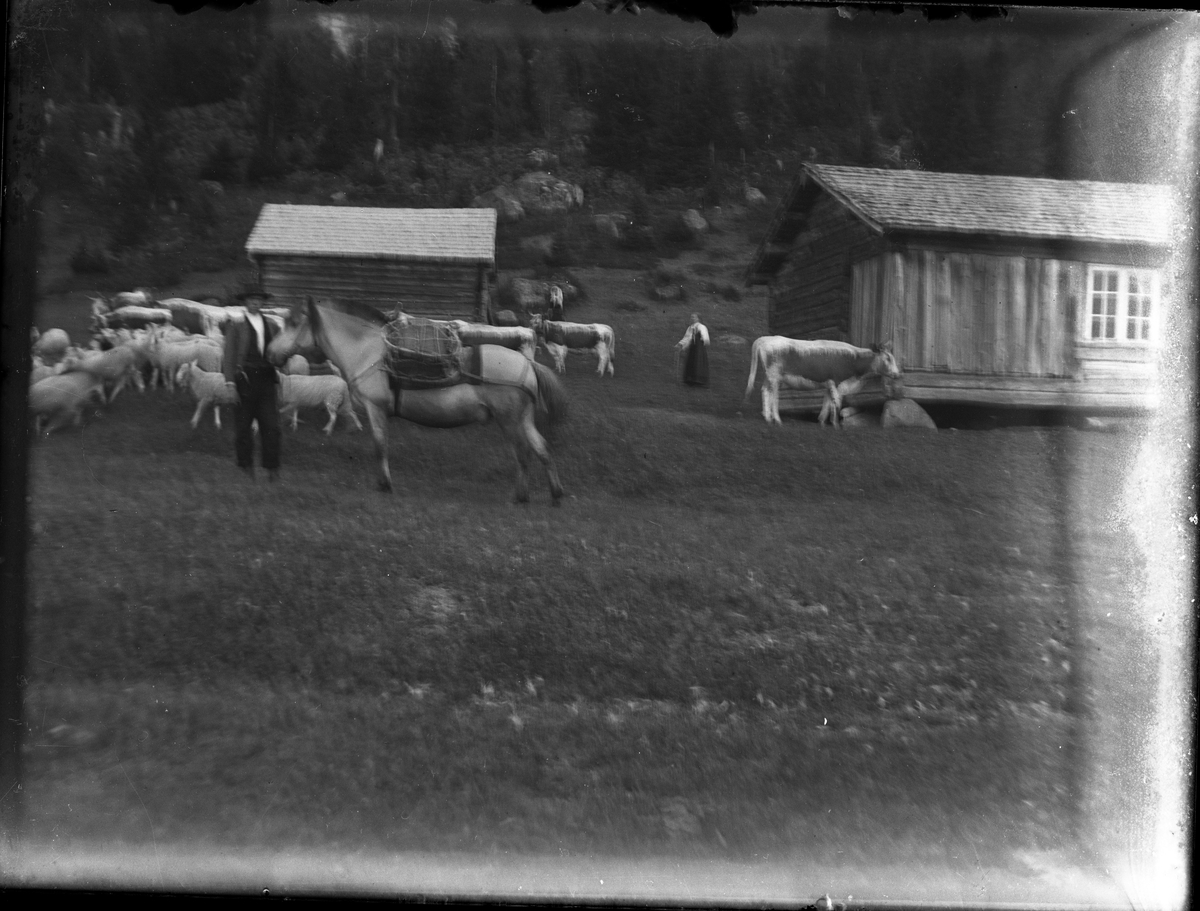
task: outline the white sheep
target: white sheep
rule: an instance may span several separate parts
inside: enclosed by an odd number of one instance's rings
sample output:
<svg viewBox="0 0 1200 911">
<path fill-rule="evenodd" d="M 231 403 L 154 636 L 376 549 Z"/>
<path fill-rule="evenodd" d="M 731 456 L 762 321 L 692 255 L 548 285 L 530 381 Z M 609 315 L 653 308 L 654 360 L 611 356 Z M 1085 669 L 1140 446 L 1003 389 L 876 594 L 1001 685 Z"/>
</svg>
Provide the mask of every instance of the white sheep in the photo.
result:
<svg viewBox="0 0 1200 911">
<path fill-rule="evenodd" d="M 221 347 L 209 340 L 198 337 L 193 337 L 186 341 L 175 343 L 161 343 L 155 334 L 146 348 L 147 354 L 155 368 L 154 383 L 162 381 L 170 391 L 174 391 L 175 379 L 180 367 L 189 363 L 195 363 L 203 370 L 210 372 L 220 372 L 222 368 L 223 352 Z"/>
<path fill-rule="evenodd" d="M 358 430 L 363 429 L 353 407 L 353 402 L 347 383 L 340 377 L 330 375 L 300 376 L 280 374 L 280 412 L 286 415 L 289 411 L 292 419 L 292 428 L 295 432 L 298 422 L 298 410 L 302 407 L 325 407 L 329 415 L 329 421 L 323 430 L 327 436 L 332 433 L 339 413 L 349 416 Z"/>
<path fill-rule="evenodd" d="M 39 334 L 35 326 L 34 330 L 33 353 L 41 357 L 47 364 L 52 365 L 62 360 L 66 355 L 71 343 L 68 335 L 65 330 L 54 328 Z"/>
<path fill-rule="evenodd" d="M 187 363 L 180 366 L 175 379 L 181 387 L 190 390 L 198 404 L 190 425 L 194 430 L 198 425 L 205 409 L 211 405 L 213 409 L 215 428 L 221 430 L 220 405 L 236 405 L 238 401 L 236 391 L 227 387 L 223 373 L 205 371 L 193 363 Z"/>
<path fill-rule="evenodd" d="M 44 432 L 48 434 L 70 423 L 82 425 L 82 410 L 91 401 L 103 402 L 103 382 L 98 376 L 86 371 L 76 371 L 48 377 L 32 385 L 29 392 L 29 406 L 35 422 L 35 433 L 40 434 L 43 430 L 42 419 L 48 419 Z"/>
<path fill-rule="evenodd" d="M 30 378 L 30 384 L 31 386 L 43 379 L 57 374 L 61 372 L 58 365 L 53 366 L 45 364 L 40 357 L 35 355 L 32 360 Z"/>
<path fill-rule="evenodd" d="M 283 373 L 288 375 L 297 376 L 301 375 L 305 376 L 310 375 L 310 365 L 307 359 L 303 355 L 295 354 L 288 358 L 281 371 Z"/>
<path fill-rule="evenodd" d="M 128 381 L 132 380 L 144 392 L 144 383 L 138 367 L 137 358 L 133 350 L 126 346 L 120 346 L 104 351 L 88 351 L 78 356 L 73 354 L 64 359 L 64 373 L 85 371 L 99 378 L 106 393 L 103 399 L 109 403 L 113 401 Z"/>
</svg>

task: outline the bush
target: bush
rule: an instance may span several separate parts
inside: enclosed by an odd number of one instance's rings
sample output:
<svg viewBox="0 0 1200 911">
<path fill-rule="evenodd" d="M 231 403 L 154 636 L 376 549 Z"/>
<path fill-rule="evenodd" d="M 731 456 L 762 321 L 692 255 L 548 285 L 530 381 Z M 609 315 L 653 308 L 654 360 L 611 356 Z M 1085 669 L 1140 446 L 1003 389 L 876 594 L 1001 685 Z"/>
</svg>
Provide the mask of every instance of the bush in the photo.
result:
<svg viewBox="0 0 1200 911">
<path fill-rule="evenodd" d="M 77 274 L 106 274 L 110 271 L 109 258 L 102 246 L 93 247 L 84 237 L 71 257 L 70 264 L 72 271 Z"/>
<path fill-rule="evenodd" d="M 232 183 L 238 181 L 240 174 L 240 160 L 228 136 L 222 136 L 199 171 L 198 177 L 202 180 L 211 180 L 223 183 Z"/>
</svg>

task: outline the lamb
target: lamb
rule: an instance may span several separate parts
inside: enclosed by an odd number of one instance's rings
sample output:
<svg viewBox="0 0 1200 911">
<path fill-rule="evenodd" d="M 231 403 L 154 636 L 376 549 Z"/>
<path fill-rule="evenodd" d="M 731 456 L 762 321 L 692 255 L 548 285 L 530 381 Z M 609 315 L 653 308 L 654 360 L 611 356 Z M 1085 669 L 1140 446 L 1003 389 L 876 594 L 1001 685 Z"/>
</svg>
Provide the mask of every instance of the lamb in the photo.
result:
<svg viewBox="0 0 1200 911">
<path fill-rule="evenodd" d="M 161 380 L 170 391 L 174 391 L 175 379 L 181 366 L 190 363 L 196 363 L 203 370 L 210 372 L 221 372 L 223 353 L 221 347 L 209 340 L 198 337 L 185 342 L 161 344 L 157 336 L 153 336 L 146 349 L 151 361 L 156 368 L 155 381 Z"/>
<path fill-rule="evenodd" d="M 44 333 L 39 334 L 36 327 L 33 331 L 33 353 L 41 357 L 46 364 L 53 365 L 62 360 L 66 355 L 71 343 L 68 335 L 64 330 L 55 328 L 48 330 Z"/>
<path fill-rule="evenodd" d="M 128 346 L 119 346 L 105 351 L 88 351 L 80 356 L 70 355 L 64 360 L 64 373 L 83 371 L 92 374 L 101 380 L 102 388 L 112 390 L 102 395 L 102 400 L 108 403 L 112 402 L 130 379 L 144 392 L 144 386 L 141 374 L 138 369 L 136 355 Z"/>
<path fill-rule="evenodd" d="M 196 429 L 206 408 L 211 405 L 213 409 L 215 428 L 221 430 L 220 405 L 236 405 L 238 401 L 236 391 L 227 387 L 223 373 L 205 371 L 193 363 L 187 363 L 180 366 L 175 379 L 182 388 L 190 390 L 198 403 L 197 408 L 191 420 L 191 429 Z"/>
<path fill-rule="evenodd" d="M 32 360 L 30 379 L 31 386 L 43 379 L 61 373 L 61 364 L 53 366 L 45 364 L 40 357 L 34 356 Z"/>
<path fill-rule="evenodd" d="M 295 354 L 288 358 L 281 371 L 282 373 L 294 376 L 303 375 L 305 376 L 310 375 L 310 365 L 307 359 L 303 355 Z"/>
<path fill-rule="evenodd" d="M 323 430 L 326 435 L 332 434 L 339 413 L 349 415 L 358 431 L 363 429 L 353 407 L 353 402 L 347 383 L 340 377 L 330 375 L 310 376 L 299 376 L 280 374 L 280 411 L 284 414 L 291 413 L 293 432 L 298 425 L 298 408 L 303 407 L 325 407 L 329 415 L 329 421 Z"/>
<path fill-rule="evenodd" d="M 69 424 L 82 425 L 82 412 L 84 407 L 93 400 L 103 403 L 103 381 L 97 376 L 87 371 L 75 371 L 51 376 L 32 385 L 29 394 L 29 405 L 35 421 L 35 433 L 40 434 L 43 430 L 42 419 L 48 419 L 44 432 L 48 434 Z"/>
</svg>

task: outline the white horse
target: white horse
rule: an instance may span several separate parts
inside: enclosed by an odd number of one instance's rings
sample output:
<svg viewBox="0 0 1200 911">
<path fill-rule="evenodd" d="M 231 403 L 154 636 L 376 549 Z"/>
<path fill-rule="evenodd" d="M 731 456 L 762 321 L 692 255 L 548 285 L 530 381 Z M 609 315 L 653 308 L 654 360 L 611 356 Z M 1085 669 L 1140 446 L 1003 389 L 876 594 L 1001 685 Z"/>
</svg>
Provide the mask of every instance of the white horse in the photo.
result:
<svg viewBox="0 0 1200 911">
<path fill-rule="evenodd" d="M 388 349 L 385 333 L 388 319 L 372 307 L 352 302 L 316 301 L 310 297 L 290 310 L 284 326 L 268 347 L 268 357 L 278 365 L 298 349 L 316 346 L 338 367 L 357 400 L 365 406 L 379 463 L 379 488 L 389 493 L 393 488 L 388 462 L 387 418 L 394 415 L 425 426 L 445 428 L 495 421 L 512 446 L 517 464 L 516 501 L 529 501 L 527 474 L 531 453 L 546 467 L 553 505 L 559 506 L 563 491 L 549 447 L 535 425 L 535 413 L 543 411 L 552 423 L 565 415 L 566 393 L 551 370 L 509 349 L 491 345 L 460 349 L 460 368 L 471 380 L 435 388 L 408 388 L 392 385 L 386 367 Z"/>
</svg>

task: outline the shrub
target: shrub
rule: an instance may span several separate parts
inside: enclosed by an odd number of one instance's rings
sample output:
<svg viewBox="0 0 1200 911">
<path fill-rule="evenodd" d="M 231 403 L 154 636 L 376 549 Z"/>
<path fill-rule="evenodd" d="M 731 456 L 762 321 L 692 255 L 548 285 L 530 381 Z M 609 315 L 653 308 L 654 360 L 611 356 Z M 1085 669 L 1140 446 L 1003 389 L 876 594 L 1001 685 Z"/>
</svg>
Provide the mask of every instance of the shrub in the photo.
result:
<svg viewBox="0 0 1200 911">
<path fill-rule="evenodd" d="M 70 264 L 72 271 L 77 274 L 105 274 L 109 272 L 109 258 L 102 246 L 93 247 L 84 237 L 71 257 Z"/>
<path fill-rule="evenodd" d="M 240 174 L 240 160 L 228 136 L 222 136 L 199 171 L 198 178 L 204 180 L 211 180 L 223 183 L 232 183 L 238 181 Z"/>
</svg>

